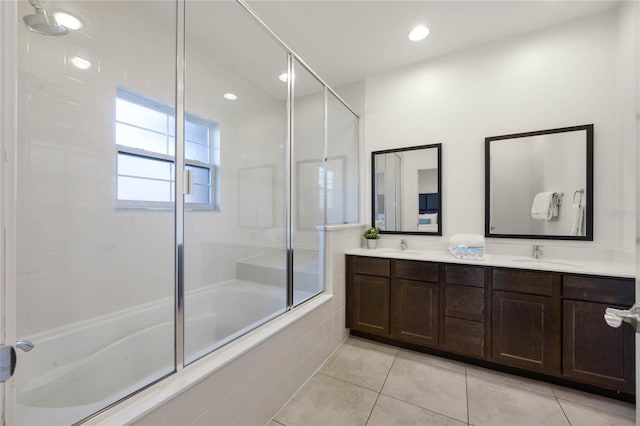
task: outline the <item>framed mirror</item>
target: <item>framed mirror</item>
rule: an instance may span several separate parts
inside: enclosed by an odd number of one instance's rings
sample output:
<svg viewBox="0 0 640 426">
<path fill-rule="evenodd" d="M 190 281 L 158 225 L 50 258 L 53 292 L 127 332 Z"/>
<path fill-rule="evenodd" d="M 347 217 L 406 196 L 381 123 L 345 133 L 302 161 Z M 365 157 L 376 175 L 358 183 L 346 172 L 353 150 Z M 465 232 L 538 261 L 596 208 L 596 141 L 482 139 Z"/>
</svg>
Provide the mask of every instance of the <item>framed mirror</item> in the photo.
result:
<svg viewBox="0 0 640 426">
<path fill-rule="evenodd" d="M 382 233 L 397 234 L 442 235 L 442 207 L 441 144 L 425 145 L 372 152 L 372 225 L 380 228 Z"/>
<path fill-rule="evenodd" d="M 593 241 L 593 124 L 485 138 L 485 237 L 520 238 Z"/>
</svg>

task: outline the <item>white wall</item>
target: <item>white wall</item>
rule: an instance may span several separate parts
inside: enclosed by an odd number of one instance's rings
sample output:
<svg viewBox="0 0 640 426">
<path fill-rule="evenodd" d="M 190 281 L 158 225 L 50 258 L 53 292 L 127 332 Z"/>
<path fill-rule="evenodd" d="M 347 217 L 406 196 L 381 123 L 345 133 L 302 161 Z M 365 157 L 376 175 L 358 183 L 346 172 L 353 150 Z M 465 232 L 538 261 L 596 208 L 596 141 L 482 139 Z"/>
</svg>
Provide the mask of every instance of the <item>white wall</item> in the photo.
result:
<svg viewBox="0 0 640 426">
<path fill-rule="evenodd" d="M 619 200 L 618 206 L 607 211 L 607 216 L 615 220 L 617 224 L 617 240 L 618 260 L 626 262 L 634 262 L 636 218 L 638 214 L 636 208 L 637 189 L 635 184 L 638 165 L 635 161 L 635 153 L 638 145 L 638 130 L 636 126 L 636 102 L 640 102 L 637 95 L 639 81 L 635 80 L 640 58 L 637 49 L 640 44 L 637 12 L 638 2 L 623 2 L 618 9 L 617 17 L 616 80 L 615 92 L 616 96 L 615 112 L 616 116 L 616 132 L 615 139 L 619 147 L 616 166 L 618 172 L 616 186 L 616 194 Z"/>
<path fill-rule="evenodd" d="M 421 237 L 438 245 L 454 234 L 465 232 L 484 233 L 484 137 L 589 123 L 595 124 L 595 174 L 594 243 L 549 243 L 556 246 L 585 247 L 613 252 L 617 246 L 618 227 L 629 228 L 607 212 L 620 206 L 622 197 L 611 190 L 620 182 L 617 166 L 621 152 L 616 129 L 616 52 L 619 44 L 617 12 L 613 11 L 514 38 L 474 48 L 447 56 L 366 78 L 366 106 L 365 151 L 367 157 L 376 150 L 438 142 L 443 143 L 443 237 Z"/>
<path fill-rule="evenodd" d="M 418 191 L 420 194 L 425 193 L 437 193 L 437 187 L 438 181 L 437 174 L 438 173 L 437 169 L 418 169 L 418 181 L 419 179 L 418 187 Z"/>
</svg>

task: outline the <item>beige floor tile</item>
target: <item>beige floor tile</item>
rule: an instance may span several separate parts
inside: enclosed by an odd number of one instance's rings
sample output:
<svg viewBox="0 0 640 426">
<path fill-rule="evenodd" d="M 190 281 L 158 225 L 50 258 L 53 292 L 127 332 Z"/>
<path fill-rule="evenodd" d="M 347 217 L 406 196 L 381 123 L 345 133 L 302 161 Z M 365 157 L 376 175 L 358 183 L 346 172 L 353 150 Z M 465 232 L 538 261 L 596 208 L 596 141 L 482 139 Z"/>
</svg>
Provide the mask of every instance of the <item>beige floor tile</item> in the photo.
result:
<svg viewBox="0 0 640 426">
<path fill-rule="evenodd" d="M 434 412 L 420 408 L 415 406 L 381 394 L 375 405 L 367 426 L 432 426 L 462 426 L 467 424 Z"/>
<path fill-rule="evenodd" d="M 378 392 L 380 391 L 393 362 L 395 355 L 387 353 L 361 346 L 348 344 L 343 344 L 336 352 L 324 365 L 320 371 L 325 374 L 359 385 Z"/>
<path fill-rule="evenodd" d="M 569 424 L 559 404 L 554 396 L 526 390 L 468 375 L 467 380 L 469 403 L 469 423 L 478 426 L 524 426 L 528 425 L 535 426 L 543 425 L 548 426 L 568 426 Z"/>
<path fill-rule="evenodd" d="M 280 423 L 274 420 L 271 420 L 270 422 L 265 425 L 266 426 L 283 426 L 282 423 Z"/>
<path fill-rule="evenodd" d="M 557 386 L 552 386 L 552 390 L 557 397 L 562 400 L 569 401 L 588 406 L 610 413 L 631 419 L 635 419 L 635 405 L 633 404 L 620 401 L 568 388 Z"/>
<path fill-rule="evenodd" d="M 431 363 L 429 359 L 421 358 L 415 359 L 398 356 L 395 360 L 381 393 L 445 415 L 467 423 L 467 405 L 465 376 L 464 369 L 457 371 L 453 369 L 443 368 L 436 363 Z"/>
<path fill-rule="evenodd" d="M 559 400 L 562 407 L 572 426 L 592 426 L 596 425 L 601 426 L 635 426 L 635 420 L 623 416 L 602 411 L 596 408 L 583 405 L 574 402 L 563 400 Z"/>
<path fill-rule="evenodd" d="M 364 425 L 377 398 L 377 393 L 323 374 L 316 374 L 279 412 L 274 419 L 278 422 L 288 426 L 302 425 L 307 426 L 322 426 L 326 425 L 337 426 L 341 425 L 350 426 Z"/>
<path fill-rule="evenodd" d="M 439 368 L 443 368 L 454 371 L 464 373 L 467 366 L 467 364 L 441 357 L 424 353 L 400 349 L 397 356 L 400 358 L 416 361 L 425 364 L 431 365 Z"/>
<path fill-rule="evenodd" d="M 383 352 L 394 355 L 398 353 L 398 348 L 390 345 L 388 345 L 370 340 L 361 338 L 354 336 L 350 336 L 345 342 L 345 344 L 353 345 L 370 349 L 374 349 Z"/>
<path fill-rule="evenodd" d="M 542 393 L 550 395 L 554 395 L 550 385 L 544 382 L 526 378 L 510 374 L 492 370 L 475 366 L 469 365 L 467 367 L 467 375 L 469 375 L 512 386 L 528 390 Z"/>
</svg>

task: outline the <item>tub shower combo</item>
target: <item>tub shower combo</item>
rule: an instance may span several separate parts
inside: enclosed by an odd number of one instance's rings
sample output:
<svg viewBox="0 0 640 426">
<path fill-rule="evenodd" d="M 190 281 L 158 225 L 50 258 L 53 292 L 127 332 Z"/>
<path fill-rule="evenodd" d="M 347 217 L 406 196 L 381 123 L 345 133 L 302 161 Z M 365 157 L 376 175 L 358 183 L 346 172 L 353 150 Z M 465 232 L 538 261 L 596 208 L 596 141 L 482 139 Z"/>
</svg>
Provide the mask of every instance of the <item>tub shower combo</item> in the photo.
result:
<svg viewBox="0 0 640 426">
<path fill-rule="evenodd" d="M 320 294 L 324 289 L 324 225 L 358 222 L 358 115 L 241 1 L 19 1 L 17 6 L 20 23 L 18 30 L 17 256 L 16 335 L 19 339 L 15 416 L 17 425 L 70 424 L 82 421 L 206 356 L 215 356 L 216 349 Z"/>
</svg>

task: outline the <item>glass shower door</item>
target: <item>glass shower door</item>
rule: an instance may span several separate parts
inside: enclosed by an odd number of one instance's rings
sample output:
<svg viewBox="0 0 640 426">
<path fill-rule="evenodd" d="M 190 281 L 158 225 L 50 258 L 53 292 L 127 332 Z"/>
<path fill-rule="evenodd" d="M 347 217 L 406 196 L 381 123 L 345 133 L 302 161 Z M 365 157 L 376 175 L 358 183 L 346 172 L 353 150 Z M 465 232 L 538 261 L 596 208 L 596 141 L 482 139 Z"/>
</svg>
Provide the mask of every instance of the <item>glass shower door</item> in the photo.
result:
<svg viewBox="0 0 640 426">
<path fill-rule="evenodd" d="M 15 380 L 17 405 L 15 423 L 19 425 L 72 424 L 104 408 L 174 370 L 174 214 L 173 183 L 175 176 L 174 140 L 175 90 L 175 3 L 158 1 L 50 1 L 44 5 L 49 13 L 66 12 L 79 20 L 67 34 L 55 37 L 28 31 L 21 18 L 35 13 L 27 1 L 18 2 L 18 67 L 17 220 L 17 337 L 35 345 L 21 344 Z"/>
<path fill-rule="evenodd" d="M 324 238 L 325 212 L 327 205 L 331 206 L 334 191 L 342 190 L 337 172 L 344 164 L 340 159 L 329 159 L 325 164 L 325 87 L 295 59 L 293 63 L 293 115 L 292 202 L 293 294 L 293 305 L 298 305 L 324 290 Z"/>
<path fill-rule="evenodd" d="M 190 363 L 286 310 L 285 212 L 284 207 L 287 83 L 278 77 L 287 71 L 287 53 L 234 1 L 190 1 L 186 3 L 185 154 L 186 180 L 193 182 L 185 199 L 184 217 L 185 295 L 185 362 Z"/>
</svg>

